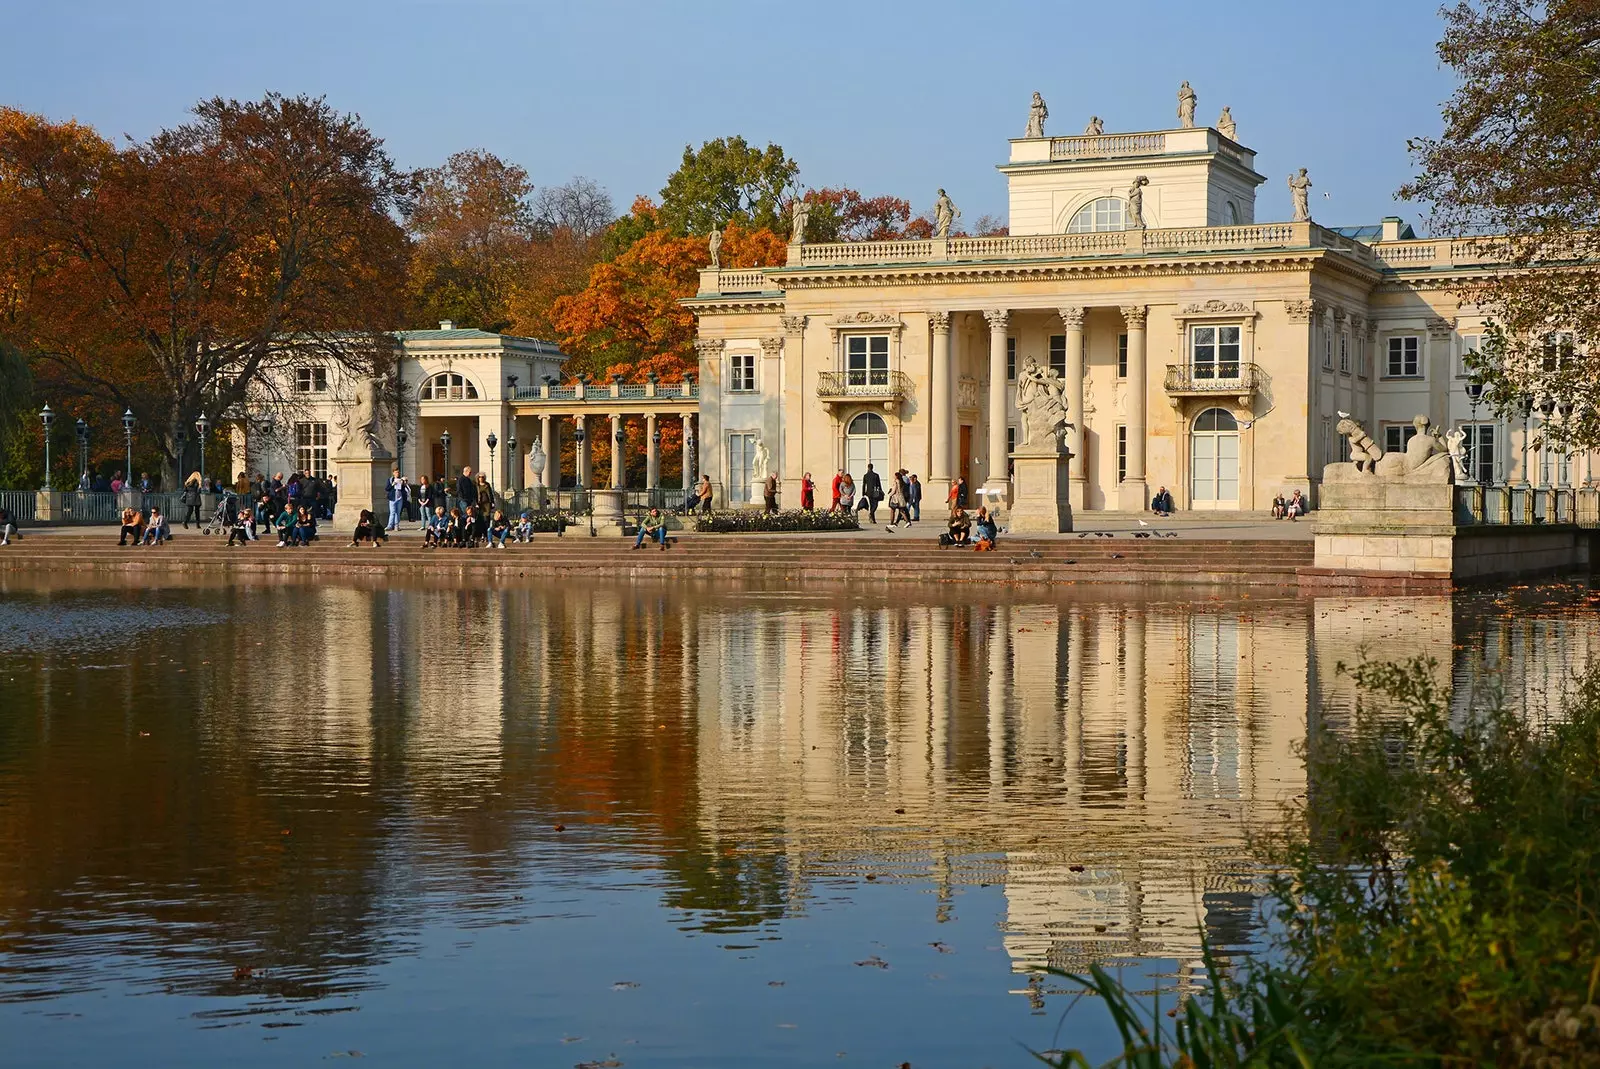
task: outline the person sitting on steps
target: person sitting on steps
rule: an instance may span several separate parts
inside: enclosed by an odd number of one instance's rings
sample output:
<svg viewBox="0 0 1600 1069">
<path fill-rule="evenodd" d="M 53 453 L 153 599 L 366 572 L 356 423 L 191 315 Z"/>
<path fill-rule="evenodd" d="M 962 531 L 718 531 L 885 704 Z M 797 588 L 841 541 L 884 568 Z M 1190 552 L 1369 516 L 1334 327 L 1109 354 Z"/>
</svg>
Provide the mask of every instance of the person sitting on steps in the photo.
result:
<svg viewBox="0 0 1600 1069">
<path fill-rule="evenodd" d="M 141 542 L 144 527 L 143 516 L 139 509 L 132 507 L 126 507 L 121 512 L 121 528 L 119 540 L 119 545 L 128 546 L 128 536 L 132 536 L 133 544 L 137 545 Z"/>
<path fill-rule="evenodd" d="M 997 541 L 998 533 L 997 524 L 985 505 L 978 508 L 975 524 L 976 541 L 973 547 L 975 551 L 982 552 L 992 551 Z"/>
<path fill-rule="evenodd" d="M 1151 503 L 1151 510 L 1157 517 L 1167 517 L 1172 515 L 1174 511 L 1174 505 L 1172 496 L 1165 486 L 1161 486 L 1153 497 Z"/>
<path fill-rule="evenodd" d="M 653 538 L 658 542 L 661 550 L 665 551 L 667 547 L 666 522 L 659 509 L 653 507 L 647 516 L 640 523 L 636 541 L 633 550 L 641 549 L 646 538 Z"/>
<path fill-rule="evenodd" d="M 948 524 L 948 531 L 941 536 L 941 543 L 945 545 L 957 545 L 962 546 L 970 544 L 971 522 L 967 516 L 964 509 L 958 507 L 952 510 Z"/>
</svg>

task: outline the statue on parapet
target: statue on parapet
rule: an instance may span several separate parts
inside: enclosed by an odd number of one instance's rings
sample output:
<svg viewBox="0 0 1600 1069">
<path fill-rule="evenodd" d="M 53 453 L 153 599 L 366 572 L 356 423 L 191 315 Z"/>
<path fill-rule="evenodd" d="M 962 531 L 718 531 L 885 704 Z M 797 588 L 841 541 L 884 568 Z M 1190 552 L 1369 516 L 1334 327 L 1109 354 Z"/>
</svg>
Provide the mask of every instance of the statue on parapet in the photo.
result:
<svg viewBox="0 0 1600 1069">
<path fill-rule="evenodd" d="M 1103 122 L 1101 118 L 1097 116 L 1092 116 L 1084 131 L 1084 136 L 1099 136 L 1103 134 L 1104 130 Z"/>
<path fill-rule="evenodd" d="M 1186 129 L 1193 128 L 1195 124 L 1195 113 L 1197 101 L 1197 95 L 1191 87 L 1189 82 L 1184 80 L 1178 92 L 1178 117 L 1180 127 Z"/>
<path fill-rule="evenodd" d="M 1045 134 L 1044 124 L 1048 116 L 1048 109 L 1042 96 L 1038 91 L 1034 91 L 1032 97 L 1027 125 L 1023 137 L 1028 138 L 1043 138 Z"/>
<path fill-rule="evenodd" d="M 1307 175 L 1307 168 L 1301 167 L 1296 175 L 1289 176 L 1287 183 L 1291 191 L 1293 202 L 1293 216 L 1292 221 L 1297 222 L 1309 221 L 1311 217 L 1309 209 L 1309 189 L 1313 186 Z"/>
<path fill-rule="evenodd" d="M 1444 434 L 1444 443 L 1452 462 L 1456 482 L 1464 484 L 1471 481 L 1470 473 L 1468 468 L 1466 443 L 1467 433 L 1465 427 L 1458 427 Z"/>
<path fill-rule="evenodd" d="M 948 196 L 943 188 L 939 188 L 934 210 L 935 218 L 935 236 L 941 238 L 948 238 L 953 222 L 961 213 Z"/>
<path fill-rule="evenodd" d="M 1217 122 L 1217 130 L 1224 136 L 1233 141 L 1237 142 L 1237 128 L 1229 106 L 1224 106 Z"/>
<path fill-rule="evenodd" d="M 1150 180 L 1144 175 L 1137 175 L 1133 181 L 1128 191 L 1127 198 L 1127 229 L 1144 229 L 1146 225 L 1142 211 L 1143 187 L 1148 185 Z"/>
<path fill-rule="evenodd" d="M 723 233 L 721 229 L 714 229 L 709 236 L 708 243 L 711 269 L 720 269 L 720 251 L 723 241 Z"/>
<path fill-rule="evenodd" d="M 805 242 L 805 233 L 809 218 L 810 206 L 803 196 L 798 196 L 791 206 L 792 231 L 789 244 L 802 246 Z"/>
<path fill-rule="evenodd" d="M 1067 420 L 1068 408 L 1065 396 L 1065 382 L 1054 368 L 1042 366 L 1030 356 L 1017 378 L 1016 405 L 1024 420 L 1025 442 L 1036 451 L 1060 452 L 1062 431 L 1073 426 Z"/>
</svg>

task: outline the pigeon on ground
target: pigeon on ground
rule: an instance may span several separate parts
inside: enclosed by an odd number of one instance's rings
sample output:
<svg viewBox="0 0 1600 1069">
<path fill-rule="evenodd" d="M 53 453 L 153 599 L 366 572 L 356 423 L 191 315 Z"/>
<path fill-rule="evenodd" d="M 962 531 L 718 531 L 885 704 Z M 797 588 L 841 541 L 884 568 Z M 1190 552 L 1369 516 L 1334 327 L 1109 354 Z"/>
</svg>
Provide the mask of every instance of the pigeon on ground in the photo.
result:
<svg viewBox="0 0 1600 1069">
<path fill-rule="evenodd" d="M 1151 525 L 1145 520 L 1141 518 L 1137 520 L 1139 527 L 1148 527 Z"/>
</svg>

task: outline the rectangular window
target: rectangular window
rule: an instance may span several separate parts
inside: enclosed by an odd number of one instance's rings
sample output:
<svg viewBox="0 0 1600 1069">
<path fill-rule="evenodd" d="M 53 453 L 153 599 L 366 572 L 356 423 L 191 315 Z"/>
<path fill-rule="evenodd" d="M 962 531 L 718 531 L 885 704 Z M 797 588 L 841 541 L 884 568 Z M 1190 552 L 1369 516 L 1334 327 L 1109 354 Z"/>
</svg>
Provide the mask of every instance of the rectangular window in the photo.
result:
<svg viewBox="0 0 1600 1069">
<path fill-rule="evenodd" d="M 1351 373 L 1349 347 L 1349 339 L 1346 333 L 1341 332 L 1339 339 L 1339 368 L 1340 372 L 1347 375 Z"/>
<path fill-rule="evenodd" d="M 1466 448 L 1468 469 L 1479 483 L 1490 485 L 1496 483 L 1497 456 L 1496 425 L 1487 424 L 1468 424 L 1464 426 L 1467 436 L 1464 444 Z"/>
<path fill-rule="evenodd" d="M 1115 427 L 1116 435 L 1116 460 L 1117 468 L 1116 481 L 1120 484 L 1125 482 L 1127 473 L 1127 459 L 1128 447 L 1127 426 L 1119 424 Z"/>
<path fill-rule="evenodd" d="M 754 392 L 756 388 L 755 381 L 755 353 L 735 353 L 730 358 L 730 392 Z"/>
<path fill-rule="evenodd" d="M 307 423 L 295 423 L 296 451 L 296 467 L 300 472 L 308 471 L 318 478 L 326 478 L 328 470 L 327 424 L 323 423 Z"/>
<path fill-rule="evenodd" d="M 1048 359 L 1049 367 L 1055 370 L 1058 375 L 1065 377 L 1066 373 L 1066 335 L 1052 335 L 1049 339 Z"/>
<path fill-rule="evenodd" d="M 1358 343 L 1355 357 L 1356 373 L 1359 378 L 1365 379 L 1368 375 L 1368 352 L 1366 347 Z"/>
<path fill-rule="evenodd" d="M 1331 445 L 1331 420 L 1325 417 L 1321 421 L 1321 454 L 1325 465 L 1333 460 Z"/>
<path fill-rule="evenodd" d="M 1386 377 L 1420 377 L 1420 336 L 1409 335 L 1389 338 L 1388 343 Z"/>
<path fill-rule="evenodd" d="M 1322 364 L 1323 369 L 1329 371 L 1333 370 L 1333 335 L 1331 329 L 1327 328 L 1322 331 L 1324 342 Z"/>
<path fill-rule="evenodd" d="M 323 367 L 296 367 L 295 372 L 295 388 L 297 392 L 327 392 L 327 369 Z"/>
<path fill-rule="evenodd" d="M 1016 348 L 1016 339 L 1008 337 L 1006 341 L 1006 352 L 1007 380 L 1015 382 L 1017 375 Z"/>
<path fill-rule="evenodd" d="M 1128 378 L 1128 336 L 1125 332 L 1117 336 L 1117 378 L 1122 379 Z"/>
<path fill-rule="evenodd" d="M 1017 429 L 1013 426 L 1007 426 L 1007 450 L 1008 456 L 1016 451 L 1016 443 Z"/>
<path fill-rule="evenodd" d="M 1555 372 L 1570 366 L 1574 355 L 1574 337 L 1570 332 L 1553 332 L 1545 336 L 1543 345 L 1542 370 L 1546 372 Z"/>
<path fill-rule="evenodd" d="M 889 339 L 887 335 L 852 335 L 847 338 L 847 387 L 887 386 L 889 380 Z"/>
<path fill-rule="evenodd" d="M 752 433 L 733 433 L 728 436 L 728 472 L 729 484 L 725 498 L 731 504 L 744 504 L 750 501 L 750 485 L 754 467 L 756 435 Z"/>
<path fill-rule="evenodd" d="M 1416 428 L 1411 423 L 1385 425 L 1384 430 L 1384 452 L 1403 452 L 1407 443 L 1416 433 Z"/>
<path fill-rule="evenodd" d="M 1468 377 L 1473 373 L 1473 366 L 1481 347 L 1481 335 L 1462 335 L 1461 340 L 1460 362 L 1457 371 L 1457 376 Z"/>
<path fill-rule="evenodd" d="M 1236 326 L 1196 326 L 1192 332 L 1192 364 L 1194 376 L 1197 380 L 1237 380 L 1240 374 L 1240 328 Z"/>
</svg>

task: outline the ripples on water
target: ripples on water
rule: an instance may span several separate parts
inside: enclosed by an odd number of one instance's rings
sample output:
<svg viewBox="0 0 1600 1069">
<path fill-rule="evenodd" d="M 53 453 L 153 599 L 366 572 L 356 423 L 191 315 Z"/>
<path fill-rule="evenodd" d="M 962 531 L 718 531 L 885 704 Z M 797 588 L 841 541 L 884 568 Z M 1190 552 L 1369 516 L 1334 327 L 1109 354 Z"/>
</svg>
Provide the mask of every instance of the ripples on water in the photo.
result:
<svg viewBox="0 0 1600 1069">
<path fill-rule="evenodd" d="M 1295 751 L 1309 716 L 1341 717 L 1352 697 L 1336 666 L 1364 655 L 1435 657 L 1458 699 L 1491 673 L 1517 702 L 1546 709 L 1600 635 L 1586 590 L 1547 587 L 1450 598 L 1306 599 L 1214 594 L 969 603 L 966 591 L 909 598 L 750 589 L 552 586 L 501 591 L 274 585 L 110 590 L 0 580 L 0 963 L 0 1062 L 45 1065 L 266 1064 L 359 1053 L 407 1064 L 572 1065 L 1029 1064 L 1019 1046 L 1104 1045 L 1103 1022 L 1087 1008 L 1061 1022 L 1068 983 L 1043 972 L 1107 961 L 1147 986 L 1185 984 L 1197 972 L 1200 929 L 1227 950 L 1258 946 L 1257 899 L 1243 836 L 1306 787 Z"/>
</svg>

